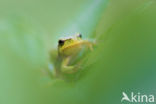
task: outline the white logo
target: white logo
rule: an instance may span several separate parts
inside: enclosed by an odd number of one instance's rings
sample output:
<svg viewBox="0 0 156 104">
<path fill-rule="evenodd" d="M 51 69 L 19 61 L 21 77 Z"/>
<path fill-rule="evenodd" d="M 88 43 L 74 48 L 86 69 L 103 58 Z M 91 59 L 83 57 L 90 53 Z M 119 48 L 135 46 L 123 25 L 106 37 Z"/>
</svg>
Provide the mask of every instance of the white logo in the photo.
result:
<svg viewBox="0 0 156 104">
<path fill-rule="evenodd" d="M 121 100 L 121 102 L 125 100 L 131 102 L 126 93 L 124 92 L 122 92 L 123 96 Z"/>
<path fill-rule="evenodd" d="M 124 92 L 122 92 L 123 98 L 122 96 L 121 102 L 125 101 L 132 102 L 143 102 L 141 103 L 146 102 L 147 104 L 147 102 L 151 103 L 149 102 L 155 102 L 154 99 L 154 95 L 150 94 L 151 95 L 147 95 L 143 94 L 143 95 L 140 93 L 135 94 L 132 92 L 131 91 L 131 95 L 129 98 L 128 95 Z"/>
</svg>

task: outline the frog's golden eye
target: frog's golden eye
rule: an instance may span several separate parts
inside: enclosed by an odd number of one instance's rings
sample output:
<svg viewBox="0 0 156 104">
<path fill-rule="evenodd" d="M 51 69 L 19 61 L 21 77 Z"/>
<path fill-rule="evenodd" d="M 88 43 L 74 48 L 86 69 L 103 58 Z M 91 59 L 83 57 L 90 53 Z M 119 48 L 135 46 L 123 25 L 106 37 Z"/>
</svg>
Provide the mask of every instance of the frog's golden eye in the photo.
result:
<svg viewBox="0 0 156 104">
<path fill-rule="evenodd" d="M 59 46 L 63 46 L 65 41 L 63 40 L 59 40 L 58 43 Z"/>
</svg>

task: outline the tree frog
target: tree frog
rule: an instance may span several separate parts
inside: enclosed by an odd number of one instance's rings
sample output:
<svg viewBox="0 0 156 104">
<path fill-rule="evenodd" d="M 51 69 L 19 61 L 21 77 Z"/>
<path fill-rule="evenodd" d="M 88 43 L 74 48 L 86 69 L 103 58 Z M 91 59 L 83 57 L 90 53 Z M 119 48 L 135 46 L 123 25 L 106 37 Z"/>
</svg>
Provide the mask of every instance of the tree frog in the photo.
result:
<svg viewBox="0 0 156 104">
<path fill-rule="evenodd" d="M 78 68 L 79 70 L 80 65 L 76 63 L 76 65 L 72 65 L 72 64 L 81 53 L 83 51 L 87 49 L 88 51 L 88 49 L 92 50 L 93 48 L 92 49 L 93 45 L 93 41 L 92 43 L 91 41 L 82 39 L 82 35 L 79 33 L 76 34 L 69 38 L 61 39 L 58 40 L 58 45 L 57 50 L 56 52 L 52 51 L 51 52 L 50 54 L 52 63 L 53 63 L 54 68 L 53 75 L 56 77 L 58 77 L 64 74 L 69 74 L 77 72 Z"/>
</svg>

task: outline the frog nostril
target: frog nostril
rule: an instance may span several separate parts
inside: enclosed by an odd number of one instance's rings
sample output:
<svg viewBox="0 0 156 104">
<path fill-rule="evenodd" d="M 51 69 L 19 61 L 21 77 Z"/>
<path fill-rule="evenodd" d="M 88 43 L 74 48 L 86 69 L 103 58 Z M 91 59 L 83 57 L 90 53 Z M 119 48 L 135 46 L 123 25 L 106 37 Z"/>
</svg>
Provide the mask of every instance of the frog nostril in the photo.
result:
<svg viewBox="0 0 156 104">
<path fill-rule="evenodd" d="M 64 43 L 64 40 L 59 40 L 58 43 L 61 47 Z"/>
</svg>

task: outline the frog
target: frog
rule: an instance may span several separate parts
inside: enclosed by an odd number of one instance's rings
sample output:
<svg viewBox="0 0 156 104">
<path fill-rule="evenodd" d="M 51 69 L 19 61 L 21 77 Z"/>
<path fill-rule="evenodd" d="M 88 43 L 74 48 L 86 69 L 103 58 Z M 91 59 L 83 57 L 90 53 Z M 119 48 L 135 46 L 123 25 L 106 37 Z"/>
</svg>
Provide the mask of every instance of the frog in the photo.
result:
<svg viewBox="0 0 156 104">
<path fill-rule="evenodd" d="M 82 38 L 82 34 L 78 33 L 74 34 L 73 36 L 65 38 L 62 38 L 58 40 L 57 50 L 54 52 L 55 51 L 51 51 L 50 56 L 54 56 L 56 57 L 51 57 L 53 64 L 54 68 L 53 72 L 53 76 L 58 77 L 62 76 L 64 74 L 71 74 L 75 73 L 79 70 L 80 66 L 81 65 L 77 63 L 74 65 L 70 64 L 73 63 L 76 59 L 82 52 L 82 51 L 87 50 L 93 51 L 93 45 L 94 43 L 92 41 L 85 39 Z M 56 53 L 55 54 L 55 55 L 52 54 Z"/>
</svg>

